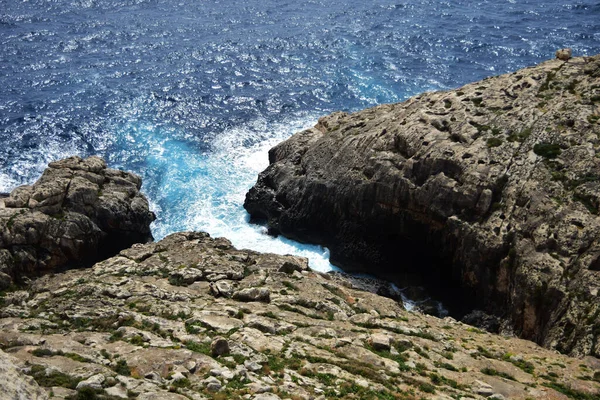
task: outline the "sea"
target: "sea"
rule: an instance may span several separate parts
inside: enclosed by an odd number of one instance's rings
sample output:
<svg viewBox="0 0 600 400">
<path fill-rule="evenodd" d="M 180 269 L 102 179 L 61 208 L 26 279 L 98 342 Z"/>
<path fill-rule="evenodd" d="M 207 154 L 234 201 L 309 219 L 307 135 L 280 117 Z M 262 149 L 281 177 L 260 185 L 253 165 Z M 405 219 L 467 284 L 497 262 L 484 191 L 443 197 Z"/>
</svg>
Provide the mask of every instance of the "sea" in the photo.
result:
<svg viewBox="0 0 600 400">
<path fill-rule="evenodd" d="M 110 167 L 133 171 L 143 177 L 143 190 L 158 218 L 151 228 L 156 239 L 181 230 L 205 230 L 213 236 L 226 236 L 239 248 L 306 256 L 313 268 L 324 272 L 334 270 L 327 248 L 268 236 L 264 226 L 252 225 L 242 206 L 245 194 L 268 163 L 268 150 L 294 133 L 313 126 L 319 117 L 340 110 L 351 112 L 384 103 L 400 102 L 420 92 L 451 89 L 489 76 L 509 72 L 553 58 L 557 49 L 570 46 L 577 57 L 600 53 L 600 0 L 491 0 L 487 1 L 375 0 L 0 0 L 0 192 L 8 192 L 18 185 L 34 183 L 49 162 L 73 155 L 105 157 Z"/>
</svg>

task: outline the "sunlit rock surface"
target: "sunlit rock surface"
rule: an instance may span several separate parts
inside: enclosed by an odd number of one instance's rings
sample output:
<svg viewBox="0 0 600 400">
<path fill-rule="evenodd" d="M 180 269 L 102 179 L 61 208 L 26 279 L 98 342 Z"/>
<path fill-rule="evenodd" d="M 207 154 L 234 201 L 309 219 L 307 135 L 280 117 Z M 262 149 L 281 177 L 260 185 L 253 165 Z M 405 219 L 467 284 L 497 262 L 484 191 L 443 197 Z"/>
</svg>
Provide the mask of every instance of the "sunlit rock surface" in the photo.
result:
<svg viewBox="0 0 600 400">
<path fill-rule="evenodd" d="M 308 270 L 306 259 L 234 249 L 226 239 L 211 239 L 207 234 L 186 232 L 171 235 L 159 242 L 135 246 L 86 270 L 73 270 L 38 278 L 27 289 L 4 293 L 0 310 L 0 347 L 17 360 L 12 362 L 58 399 L 92 392 L 101 398 L 176 399 L 448 399 L 452 398 L 565 399 L 565 391 L 587 399 L 598 398 L 600 364 L 596 358 L 575 359 L 540 347 L 528 341 L 489 334 L 459 322 L 405 311 L 396 301 L 354 288 L 347 280 Z"/>
<path fill-rule="evenodd" d="M 600 217 L 600 56 L 548 61 L 533 67 L 467 85 L 452 91 L 425 93 L 398 104 L 383 105 L 352 114 L 336 113 L 322 118 L 314 128 L 301 132 L 269 151 L 270 164 L 247 195 L 245 207 L 255 219 L 266 219 L 272 233 L 330 247 L 332 260 L 344 268 L 390 276 L 417 272 L 464 313 L 477 309 L 500 319 L 504 331 L 513 331 L 520 336 L 572 355 L 600 354 Z"/>
</svg>

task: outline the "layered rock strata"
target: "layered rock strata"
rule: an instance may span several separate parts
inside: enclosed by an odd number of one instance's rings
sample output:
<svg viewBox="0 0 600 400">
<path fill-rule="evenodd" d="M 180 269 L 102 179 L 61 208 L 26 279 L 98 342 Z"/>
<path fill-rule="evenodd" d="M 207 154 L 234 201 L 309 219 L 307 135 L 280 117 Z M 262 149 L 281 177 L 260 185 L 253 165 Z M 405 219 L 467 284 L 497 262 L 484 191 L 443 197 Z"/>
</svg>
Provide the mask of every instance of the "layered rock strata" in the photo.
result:
<svg viewBox="0 0 600 400">
<path fill-rule="evenodd" d="M 98 157 L 86 158 L 73 157 L 51 163 L 37 182 L 30 186 L 22 186 L 15 189 L 6 197 L 0 196 L 0 291 L 15 283 L 21 283 L 25 277 L 32 277 L 68 266 L 90 265 L 94 262 L 112 255 L 134 243 L 151 241 L 150 223 L 156 218 L 149 208 L 147 200 L 140 192 L 141 178 L 130 173 L 108 168 L 103 160 Z"/>
<path fill-rule="evenodd" d="M 102 399 L 136 398 L 140 400 L 229 399 L 275 400 L 280 399 L 485 399 L 596 399 L 600 394 L 600 362 L 593 358 L 575 359 L 542 348 L 528 341 L 491 335 L 450 318 L 442 319 L 405 311 L 396 301 L 354 288 L 348 281 L 309 270 L 305 259 L 234 249 L 226 239 L 211 239 L 206 233 L 176 233 L 159 242 L 135 246 L 86 270 L 72 270 L 35 279 L 26 289 L 4 293 L 0 310 L 0 347 L 11 356 L 11 364 L 0 370 L 4 378 L 24 373 L 34 378 L 45 391 L 41 397 L 38 390 L 20 385 L 21 378 L 12 378 L 15 385 L 40 398 L 67 399 L 95 398 Z"/>
<path fill-rule="evenodd" d="M 336 113 L 320 119 L 314 128 L 298 133 L 269 151 L 270 164 L 247 195 L 245 206 L 254 219 L 266 219 L 271 232 L 303 241 L 324 244 L 330 248 L 332 261 L 347 269 L 392 275 L 415 271 L 455 298 L 466 311 L 477 309 L 499 317 L 520 336 L 573 355 L 600 354 L 600 217 L 600 56 L 563 60 L 553 60 L 509 74 L 486 79 L 451 91 L 425 93 L 398 104 L 384 105 L 351 114 Z"/>
</svg>

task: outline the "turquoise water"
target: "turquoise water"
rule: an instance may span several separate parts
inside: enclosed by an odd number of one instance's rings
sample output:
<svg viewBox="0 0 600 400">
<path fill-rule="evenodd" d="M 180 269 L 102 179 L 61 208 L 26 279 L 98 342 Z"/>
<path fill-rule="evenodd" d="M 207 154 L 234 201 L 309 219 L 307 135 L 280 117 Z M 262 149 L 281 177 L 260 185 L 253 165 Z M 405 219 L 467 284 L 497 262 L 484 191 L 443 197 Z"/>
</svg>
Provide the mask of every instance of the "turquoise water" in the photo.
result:
<svg viewBox="0 0 600 400">
<path fill-rule="evenodd" d="M 295 132 L 313 125 L 320 116 L 339 110 L 352 111 L 382 103 L 400 101 L 421 91 L 449 89 L 491 75 L 507 72 L 551 58 L 557 48 L 571 46 L 576 56 L 600 53 L 600 1 L 426 1 L 255 1 L 233 1 L 84 0 L 80 1 L 0 0 L 0 185 L 0 192 L 36 179 L 49 161 L 76 154 L 83 156 L 95 154 L 105 157 L 111 166 L 131 170 L 143 176 L 145 190 L 158 217 L 152 228 L 156 239 L 179 230 L 206 230 L 214 236 L 227 236 L 236 246 L 265 251 L 300 254 L 310 258 L 312 267 L 325 271 L 331 269 L 326 249 L 267 236 L 264 227 L 249 225 L 242 204 L 245 193 L 267 165 L 267 149 Z"/>
</svg>

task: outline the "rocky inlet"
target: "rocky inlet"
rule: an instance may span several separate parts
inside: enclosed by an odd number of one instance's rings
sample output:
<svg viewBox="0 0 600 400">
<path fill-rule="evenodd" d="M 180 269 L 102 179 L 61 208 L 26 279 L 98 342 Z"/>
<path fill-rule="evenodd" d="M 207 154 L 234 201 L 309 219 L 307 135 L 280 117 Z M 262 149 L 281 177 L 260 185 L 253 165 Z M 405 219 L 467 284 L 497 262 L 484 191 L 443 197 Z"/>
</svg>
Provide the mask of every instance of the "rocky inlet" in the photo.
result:
<svg viewBox="0 0 600 400">
<path fill-rule="evenodd" d="M 321 119 L 315 128 L 297 134 L 269 152 L 271 164 L 248 194 L 245 205 L 254 218 L 267 219 L 271 232 L 329 245 L 335 261 L 348 269 L 390 275 L 419 272 L 468 311 L 474 320 L 497 319 L 504 329 L 546 346 L 512 336 L 489 333 L 451 317 L 439 318 L 405 310 L 401 302 L 362 290 L 343 275 L 312 272 L 304 258 L 260 253 L 233 247 L 229 241 L 200 232 L 179 232 L 153 243 L 149 226 L 154 216 L 140 190 L 141 180 L 134 174 L 111 169 L 98 157 L 68 159 L 52 163 L 35 184 L 18 188 L 0 199 L 0 397 L 8 399 L 254 399 L 258 400 L 361 399 L 600 399 L 599 232 L 600 57 L 557 60 L 446 92 L 426 93 L 399 104 L 381 106 L 353 114 L 337 113 Z"/>
</svg>

